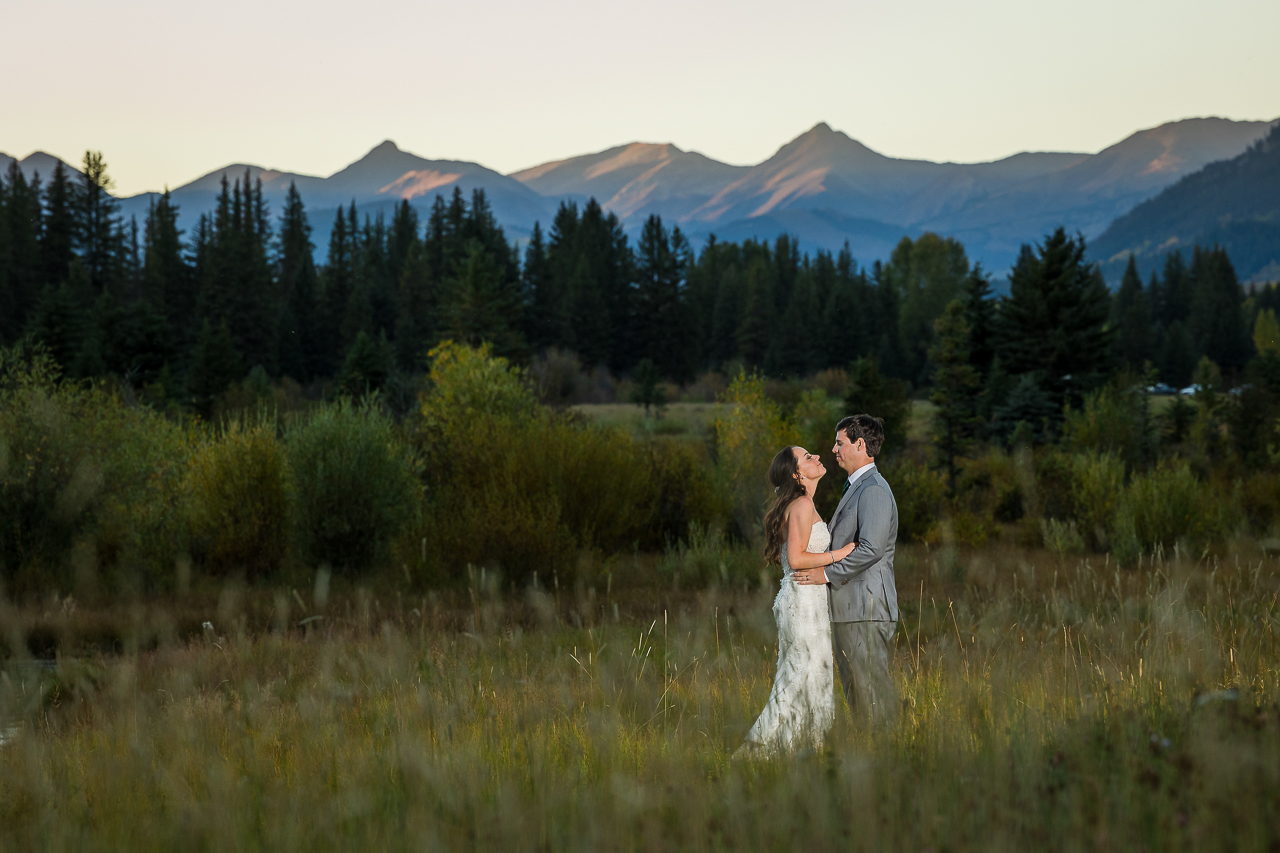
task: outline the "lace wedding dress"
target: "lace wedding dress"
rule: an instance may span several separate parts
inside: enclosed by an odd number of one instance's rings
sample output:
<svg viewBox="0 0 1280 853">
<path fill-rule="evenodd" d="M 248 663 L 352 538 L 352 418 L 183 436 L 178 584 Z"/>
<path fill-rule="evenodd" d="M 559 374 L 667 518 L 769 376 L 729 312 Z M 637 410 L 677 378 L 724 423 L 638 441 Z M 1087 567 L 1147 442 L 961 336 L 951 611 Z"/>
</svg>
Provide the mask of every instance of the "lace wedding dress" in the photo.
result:
<svg viewBox="0 0 1280 853">
<path fill-rule="evenodd" d="M 821 585 L 800 585 L 793 579 L 785 541 L 782 546 L 781 559 L 784 574 L 773 607 L 779 638 L 777 668 L 769 700 L 734 757 L 768 756 L 808 746 L 819 747 L 833 722 L 835 710 L 831 630 L 826 587 Z M 819 521 L 813 525 L 807 552 L 825 552 L 830 545 L 831 536 L 825 522 Z"/>
</svg>

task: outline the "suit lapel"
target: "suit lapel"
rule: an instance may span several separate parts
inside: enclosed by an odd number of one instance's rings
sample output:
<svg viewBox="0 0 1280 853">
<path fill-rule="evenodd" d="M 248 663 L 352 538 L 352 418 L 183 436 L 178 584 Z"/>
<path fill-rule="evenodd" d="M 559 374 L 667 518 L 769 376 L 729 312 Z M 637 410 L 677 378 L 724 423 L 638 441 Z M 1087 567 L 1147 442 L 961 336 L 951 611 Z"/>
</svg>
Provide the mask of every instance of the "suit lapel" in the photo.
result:
<svg viewBox="0 0 1280 853">
<path fill-rule="evenodd" d="M 857 496 L 878 469 L 873 462 L 869 469 L 859 477 L 857 481 L 846 491 L 833 514 L 831 520 L 831 525 L 834 526 L 852 501 L 856 502 Z"/>
</svg>

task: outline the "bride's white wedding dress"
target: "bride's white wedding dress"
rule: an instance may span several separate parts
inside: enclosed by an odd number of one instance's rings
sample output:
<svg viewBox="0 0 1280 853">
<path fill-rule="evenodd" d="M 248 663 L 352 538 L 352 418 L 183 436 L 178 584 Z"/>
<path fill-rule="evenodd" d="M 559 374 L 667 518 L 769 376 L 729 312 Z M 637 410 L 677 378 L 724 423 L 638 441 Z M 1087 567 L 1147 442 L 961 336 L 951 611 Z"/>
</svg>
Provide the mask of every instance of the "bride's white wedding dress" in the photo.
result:
<svg viewBox="0 0 1280 853">
<path fill-rule="evenodd" d="M 785 541 L 782 546 L 781 561 L 784 574 L 773 607 L 779 638 L 777 669 L 769 700 L 735 756 L 771 755 L 808 746 L 819 747 L 833 723 L 835 711 L 831 631 L 827 588 L 822 585 L 800 585 L 793 579 Z M 806 551 L 817 553 L 827 551 L 831 541 L 831 535 L 824 521 L 816 521 L 813 526 Z"/>
</svg>

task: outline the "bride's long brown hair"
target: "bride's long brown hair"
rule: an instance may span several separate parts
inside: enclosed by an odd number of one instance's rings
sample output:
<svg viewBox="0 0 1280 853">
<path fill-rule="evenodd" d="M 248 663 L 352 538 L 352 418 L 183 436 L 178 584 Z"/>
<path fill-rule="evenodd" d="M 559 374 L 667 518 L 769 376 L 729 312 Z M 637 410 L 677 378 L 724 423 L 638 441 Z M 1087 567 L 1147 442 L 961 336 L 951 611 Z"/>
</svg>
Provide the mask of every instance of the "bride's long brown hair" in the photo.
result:
<svg viewBox="0 0 1280 853">
<path fill-rule="evenodd" d="M 770 565 L 781 566 L 781 549 L 785 536 L 786 510 L 794 500 L 806 494 L 805 488 L 798 480 L 798 463 L 794 452 L 795 446 L 787 446 L 776 455 L 769 467 L 768 480 L 775 491 L 764 518 L 764 558 Z"/>
</svg>

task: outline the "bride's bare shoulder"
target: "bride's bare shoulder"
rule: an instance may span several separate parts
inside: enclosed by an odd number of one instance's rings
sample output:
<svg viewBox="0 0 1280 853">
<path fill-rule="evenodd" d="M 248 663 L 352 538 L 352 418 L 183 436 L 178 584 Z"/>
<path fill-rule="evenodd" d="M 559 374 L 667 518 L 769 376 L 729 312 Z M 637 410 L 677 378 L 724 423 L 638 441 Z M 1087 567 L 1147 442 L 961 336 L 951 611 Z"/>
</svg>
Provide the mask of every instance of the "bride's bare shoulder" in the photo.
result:
<svg viewBox="0 0 1280 853">
<path fill-rule="evenodd" d="M 811 518 L 816 516 L 816 508 L 811 498 L 807 495 L 801 495 L 793 500 L 788 506 L 786 512 L 786 516 L 788 520 L 794 518 L 802 522 L 807 521 Z"/>
</svg>

